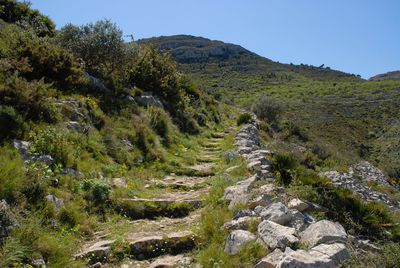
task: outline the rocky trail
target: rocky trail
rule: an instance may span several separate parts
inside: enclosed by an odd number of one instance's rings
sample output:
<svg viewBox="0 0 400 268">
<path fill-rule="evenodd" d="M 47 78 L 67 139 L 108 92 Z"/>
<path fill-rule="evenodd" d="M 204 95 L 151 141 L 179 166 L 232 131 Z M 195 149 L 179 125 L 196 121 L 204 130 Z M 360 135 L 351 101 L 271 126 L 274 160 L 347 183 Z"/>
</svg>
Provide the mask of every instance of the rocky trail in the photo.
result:
<svg viewBox="0 0 400 268">
<path fill-rule="evenodd" d="M 270 253 L 258 262 L 255 266 L 256 268 L 273 267 L 338 267 L 345 261 L 350 258 L 350 249 L 380 251 L 367 240 L 358 239 L 348 234 L 341 224 L 327 220 L 317 221 L 311 216 L 311 212 L 324 211 L 324 208 L 310 202 L 289 196 L 283 188 L 274 184 L 274 176 L 267 156 L 274 153 L 262 148 L 259 139 L 257 122 L 243 126 L 236 136 L 235 143 L 237 150 L 246 160 L 249 169 L 253 171 L 254 175 L 229 187 L 225 191 L 224 198 L 229 204 L 229 208 L 234 211 L 234 217 L 232 221 L 225 223 L 224 227 L 229 231 L 225 244 L 225 252 L 230 255 L 236 255 L 243 246 L 250 242 L 258 242 L 268 247 Z M 255 222 L 258 226 L 257 231 L 251 228 Z M 236 209 L 245 205 L 246 209 Z M 360 170 L 367 170 L 361 166 Z"/>
<path fill-rule="evenodd" d="M 204 199 L 208 192 L 214 173 L 215 166 L 221 155 L 221 143 L 227 133 L 214 133 L 208 140 L 204 142 L 196 164 L 184 168 L 185 174 L 173 173 L 162 179 L 153 179 L 146 187 L 152 189 L 151 196 L 144 198 L 123 199 L 119 201 L 118 210 L 125 216 L 130 219 L 129 224 L 117 223 L 113 227 L 116 231 L 109 233 L 99 232 L 78 251 L 74 257 L 86 259 L 90 267 L 116 267 L 106 263 L 113 257 L 112 248 L 123 246 L 128 249 L 130 258 L 117 267 L 195 267 L 190 251 L 196 247 L 197 239 L 194 231 L 199 222 Z"/>
</svg>

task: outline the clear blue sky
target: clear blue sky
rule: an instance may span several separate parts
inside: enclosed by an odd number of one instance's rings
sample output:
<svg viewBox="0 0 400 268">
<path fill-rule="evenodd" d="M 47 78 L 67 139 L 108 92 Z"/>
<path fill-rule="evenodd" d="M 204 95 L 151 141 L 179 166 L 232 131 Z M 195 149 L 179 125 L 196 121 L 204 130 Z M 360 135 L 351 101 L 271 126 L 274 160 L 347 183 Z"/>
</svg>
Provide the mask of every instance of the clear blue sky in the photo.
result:
<svg viewBox="0 0 400 268">
<path fill-rule="evenodd" d="M 228 0 L 65 0 L 32 0 L 32 6 L 52 18 L 59 29 L 67 23 L 83 24 L 101 19 L 111 19 L 127 34 L 133 34 L 136 39 L 163 35 L 188 34 L 238 44 L 258 54 L 276 61 L 288 63 L 304 63 L 316 65 L 324 64 L 332 68 L 362 75 L 365 79 L 376 74 L 394 70 L 400 70 L 400 0 Z"/>
</svg>

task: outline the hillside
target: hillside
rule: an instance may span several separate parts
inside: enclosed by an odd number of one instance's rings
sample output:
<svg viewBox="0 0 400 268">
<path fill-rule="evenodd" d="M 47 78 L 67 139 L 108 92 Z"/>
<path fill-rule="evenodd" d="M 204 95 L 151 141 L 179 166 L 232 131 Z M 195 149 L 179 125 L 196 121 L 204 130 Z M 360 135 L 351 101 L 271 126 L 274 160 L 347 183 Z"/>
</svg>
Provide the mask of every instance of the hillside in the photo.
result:
<svg viewBox="0 0 400 268">
<path fill-rule="evenodd" d="M 369 80 L 371 81 L 375 81 L 392 80 L 400 80 L 400 71 L 391 71 L 393 72 L 388 72 L 383 74 L 379 74 L 370 78 Z"/>
<path fill-rule="evenodd" d="M 332 154 L 339 154 L 340 161 L 353 162 L 360 158 L 368 159 L 379 165 L 393 176 L 398 176 L 399 164 L 397 154 L 393 152 L 398 150 L 399 133 L 389 130 L 394 121 L 398 120 L 400 99 L 400 83 L 395 81 L 364 81 L 353 75 L 330 69 L 326 67 L 317 67 L 302 65 L 281 64 L 259 56 L 239 46 L 197 37 L 181 35 L 177 36 L 154 38 L 139 40 L 139 43 L 151 43 L 161 48 L 161 50 L 170 53 L 179 62 L 178 69 L 190 73 L 192 77 L 203 90 L 213 95 L 219 100 L 244 107 L 250 107 L 260 96 L 267 95 L 283 103 L 285 107 L 283 121 L 287 121 L 286 126 L 295 127 L 305 135 L 309 141 L 305 142 L 294 137 L 295 142 L 310 146 L 314 143 L 322 143 L 325 147 L 333 149 Z M 215 51 L 219 51 L 223 56 L 216 58 Z"/>
</svg>

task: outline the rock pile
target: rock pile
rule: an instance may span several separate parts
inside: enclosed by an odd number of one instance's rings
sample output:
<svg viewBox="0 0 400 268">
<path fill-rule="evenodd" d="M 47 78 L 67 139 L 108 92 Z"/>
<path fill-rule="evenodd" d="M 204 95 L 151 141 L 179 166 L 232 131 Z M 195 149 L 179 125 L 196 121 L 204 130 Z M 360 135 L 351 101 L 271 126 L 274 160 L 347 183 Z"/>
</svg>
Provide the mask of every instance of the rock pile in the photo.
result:
<svg viewBox="0 0 400 268">
<path fill-rule="evenodd" d="M 299 199 L 295 199 L 285 202 L 287 198 L 283 189 L 274 185 L 274 176 L 267 156 L 273 154 L 269 151 L 262 149 L 260 145 L 257 123 L 252 123 L 244 126 L 238 133 L 235 140 L 238 153 L 246 159 L 249 169 L 253 170 L 255 174 L 247 179 L 227 188 L 224 194 L 224 198 L 229 204 L 229 208 L 234 210 L 234 219 L 223 226 L 231 232 L 226 239 L 225 250 L 228 254 L 233 255 L 238 253 L 243 245 L 252 241 L 262 244 L 272 252 L 261 260 L 255 267 L 259 268 L 266 267 L 337 267 L 350 256 L 345 244 L 348 238 L 345 230 L 340 224 L 326 220 L 316 222 L 308 213 L 321 209 L 319 206 Z M 238 204 L 246 204 L 250 209 L 235 211 Z M 257 233 L 250 233 L 251 227 L 258 223 Z M 298 248 L 300 244 L 307 248 L 295 250 L 291 248 Z"/>
<path fill-rule="evenodd" d="M 326 177 L 335 185 L 334 186 L 348 189 L 356 193 L 364 200 L 368 202 L 374 201 L 379 202 L 386 204 L 389 208 L 396 209 L 400 209 L 400 202 L 393 200 L 387 195 L 383 193 L 376 191 L 372 190 L 370 186 L 365 185 L 365 182 L 375 182 L 379 185 L 382 185 L 394 190 L 394 191 L 398 191 L 388 183 L 386 178 L 382 171 L 378 169 L 368 162 L 364 161 L 353 167 L 350 167 L 348 173 L 343 173 L 336 171 L 330 171 L 319 174 Z"/>
</svg>

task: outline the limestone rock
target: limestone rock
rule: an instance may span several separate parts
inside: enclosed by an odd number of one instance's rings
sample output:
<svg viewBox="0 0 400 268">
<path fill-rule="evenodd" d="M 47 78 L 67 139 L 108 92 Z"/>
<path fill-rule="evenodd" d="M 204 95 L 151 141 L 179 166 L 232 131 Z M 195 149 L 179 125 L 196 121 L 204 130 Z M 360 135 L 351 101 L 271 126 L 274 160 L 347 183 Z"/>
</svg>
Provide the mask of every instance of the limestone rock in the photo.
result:
<svg viewBox="0 0 400 268">
<path fill-rule="evenodd" d="M 297 198 L 290 200 L 288 204 L 288 208 L 293 209 L 295 209 L 301 212 L 307 210 L 309 207 L 309 205 L 305 202 Z"/>
<path fill-rule="evenodd" d="M 79 253 L 74 256 L 77 259 L 83 258 L 87 258 L 89 259 L 91 263 L 97 262 L 101 262 L 103 263 L 107 261 L 111 248 L 112 244 L 114 244 L 115 240 L 103 240 L 95 243 L 85 248 Z"/>
<path fill-rule="evenodd" d="M 147 107 L 148 106 L 155 106 L 163 109 L 164 107 L 160 100 L 155 96 L 154 96 L 149 93 L 145 93 L 144 95 L 134 97 L 134 100 L 139 104 Z"/>
<path fill-rule="evenodd" d="M 273 252 L 269 254 L 258 262 L 254 267 L 255 268 L 274 268 L 278 265 L 282 258 L 283 258 L 284 254 L 281 250 L 277 248 Z"/>
<path fill-rule="evenodd" d="M 260 215 L 262 219 L 272 221 L 279 224 L 284 225 L 289 222 L 292 218 L 292 216 L 288 209 L 285 205 L 280 202 L 276 202 L 278 203 L 274 203 L 260 213 Z"/>
<path fill-rule="evenodd" d="M 301 233 L 301 241 L 305 242 L 312 247 L 324 243 L 342 242 L 346 241 L 347 235 L 345 229 L 338 223 L 326 220 L 322 220 L 310 225 L 305 231 Z"/>
<path fill-rule="evenodd" d="M 294 235 L 296 231 L 294 228 L 283 226 L 274 222 L 267 220 L 263 220 L 258 227 L 258 233 L 263 242 L 264 242 L 272 249 L 279 248 L 283 249 L 287 246 L 291 244 L 295 243 L 299 241 Z"/>
<path fill-rule="evenodd" d="M 249 231 L 241 230 L 233 230 L 228 236 L 226 240 L 225 247 L 225 252 L 229 254 L 230 255 L 234 255 L 238 253 L 243 246 L 247 243 L 251 241 L 255 241 L 256 240 L 256 236 L 250 232 Z"/>
<path fill-rule="evenodd" d="M 150 264 L 149 268 L 165 268 L 184 267 L 190 267 L 191 263 L 192 263 L 192 259 L 183 255 L 178 255 L 174 256 L 170 255 L 166 255 L 157 259 L 153 262 Z"/>
<path fill-rule="evenodd" d="M 125 188 L 127 187 L 127 183 L 126 179 L 122 178 L 113 178 L 112 180 L 112 184 L 111 184 L 113 188 Z"/>
<path fill-rule="evenodd" d="M 311 249 L 309 252 L 310 255 L 316 257 L 320 257 L 322 258 L 327 256 L 328 258 L 332 260 L 334 266 L 337 266 L 342 262 L 346 260 L 350 257 L 349 253 L 346 247 L 343 243 L 334 243 L 332 244 L 321 244 Z"/>
<path fill-rule="evenodd" d="M 182 231 L 184 232 L 166 234 L 165 236 L 159 235 L 153 235 L 141 237 L 136 239 L 130 243 L 130 251 L 132 256 L 140 260 L 151 258 L 159 256 L 163 254 L 178 254 L 190 250 L 194 248 L 196 244 L 196 238 L 195 234 L 189 231 Z"/>
</svg>

